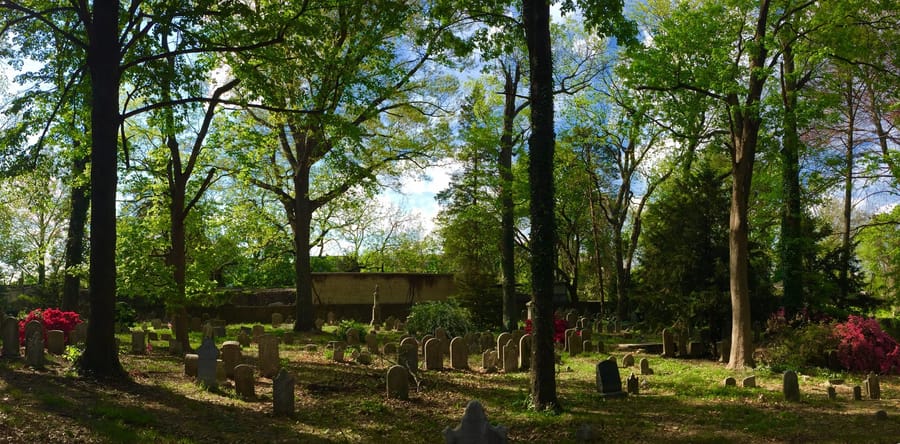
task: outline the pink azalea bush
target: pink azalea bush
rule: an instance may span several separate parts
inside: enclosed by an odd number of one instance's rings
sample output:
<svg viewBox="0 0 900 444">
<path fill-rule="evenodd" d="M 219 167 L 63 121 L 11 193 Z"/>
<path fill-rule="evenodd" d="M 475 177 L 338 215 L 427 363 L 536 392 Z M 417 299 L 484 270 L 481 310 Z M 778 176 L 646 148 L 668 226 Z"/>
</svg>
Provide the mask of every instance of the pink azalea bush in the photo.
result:
<svg viewBox="0 0 900 444">
<path fill-rule="evenodd" d="M 561 343 L 565 342 L 565 332 L 567 328 L 567 322 L 564 320 L 554 316 L 554 341 Z M 531 334 L 533 329 L 532 322 L 530 318 L 525 321 L 525 329 L 524 329 L 527 334 Z"/>
<path fill-rule="evenodd" d="M 36 320 L 42 322 L 44 329 L 44 338 L 45 344 L 47 339 L 47 331 L 52 330 L 60 330 L 64 332 L 65 340 L 69 344 L 69 336 L 76 326 L 82 322 L 78 313 L 74 312 L 64 312 L 56 308 L 52 308 L 42 309 L 38 308 L 28 313 L 24 320 L 19 321 L 19 334 L 20 344 L 24 344 L 25 338 L 25 327 L 29 321 Z"/>
<path fill-rule="evenodd" d="M 900 372 L 900 347 L 896 340 L 882 330 L 877 320 L 864 318 L 860 316 L 851 315 L 846 322 L 834 325 L 834 334 L 839 343 L 837 349 L 837 356 L 843 367 L 852 371 L 866 372 L 871 371 L 887 374 Z"/>
</svg>

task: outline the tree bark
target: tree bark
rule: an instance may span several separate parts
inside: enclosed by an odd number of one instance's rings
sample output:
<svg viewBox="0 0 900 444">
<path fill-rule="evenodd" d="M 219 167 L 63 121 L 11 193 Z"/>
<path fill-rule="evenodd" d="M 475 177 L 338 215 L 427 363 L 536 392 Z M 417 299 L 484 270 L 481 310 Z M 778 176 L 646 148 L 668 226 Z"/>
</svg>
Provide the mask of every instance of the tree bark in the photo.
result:
<svg viewBox="0 0 900 444">
<path fill-rule="evenodd" d="M 119 6 L 117 1 L 107 0 L 95 0 L 90 16 L 84 17 L 88 36 L 87 63 L 90 75 L 91 93 L 91 196 L 90 279 L 90 302 L 91 310 L 85 349 L 78 363 L 78 368 L 82 373 L 105 378 L 122 378 L 127 376 L 119 363 L 115 334 L 116 266 L 115 257 L 116 235 L 117 141 L 117 130 L 120 123 L 119 102 L 120 68 L 121 50 L 119 36 Z"/>
<path fill-rule="evenodd" d="M 301 160 L 302 164 L 298 166 L 293 178 L 294 182 L 293 221 L 292 225 L 294 238 L 295 257 L 296 295 L 296 318 L 293 330 L 299 332 L 312 330 L 314 326 L 312 284 L 310 252 L 310 233 L 313 208 L 309 195 L 309 185 L 310 169 L 307 161 Z M 296 156 L 300 159 L 305 158 L 301 156 Z"/>
<path fill-rule="evenodd" d="M 84 262 L 84 244 L 85 226 L 90 202 L 88 185 L 77 182 L 70 189 L 70 213 L 65 250 L 65 272 L 63 285 L 62 306 L 62 311 L 78 311 L 80 303 L 81 277 L 74 270 Z M 88 156 L 77 155 L 73 163 L 71 175 L 76 179 L 84 173 L 88 163 Z M 78 149 L 79 145 L 76 141 L 75 148 Z"/>
<path fill-rule="evenodd" d="M 505 78 L 503 124 L 499 155 L 500 196 L 501 214 L 501 260 L 503 315 L 503 322 L 507 332 L 517 330 L 519 317 L 516 299 L 515 256 L 514 257 L 515 237 L 514 214 L 515 207 L 512 194 L 513 182 L 512 166 L 513 138 L 513 128 L 514 120 L 517 114 L 516 94 L 520 77 L 520 70 L 517 62 L 512 73 L 510 67 L 504 67 L 504 74 Z"/>
<path fill-rule="evenodd" d="M 850 264 L 853 249 L 851 236 L 852 222 L 852 208 L 853 180 L 856 122 L 857 111 L 859 106 L 852 78 L 846 84 L 845 104 L 847 108 L 847 119 L 846 142 L 844 155 L 845 159 L 844 172 L 844 195 L 842 217 L 843 224 L 839 275 L 840 299 L 845 301 L 849 294 Z"/>
<path fill-rule="evenodd" d="M 800 170 L 799 152 L 801 144 L 798 131 L 796 113 L 798 88 L 792 44 L 788 43 L 783 45 L 782 66 L 782 99 L 784 110 L 782 125 L 783 131 L 781 152 L 783 199 L 781 213 L 781 235 L 779 240 L 784 296 L 783 300 L 787 312 L 792 314 L 803 307 L 803 265 L 802 258 L 803 236 L 801 224 L 802 217 L 799 174 Z"/>
<path fill-rule="evenodd" d="M 531 392 L 533 405 L 536 410 L 560 410 L 556 389 L 553 337 L 554 331 L 554 317 L 553 295 L 556 245 L 555 202 L 553 174 L 554 144 L 554 125 L 552 63 L 549 2 L 534 0 L 523 0 L 523 13 L 531 76 L 530 92 L 532 133 L 529 142 L 530 161 L 529 165 L 532 260 L 532 298 L 534 310 L 533 327 L 533 346 L 531 380 Z"/>
</svg>

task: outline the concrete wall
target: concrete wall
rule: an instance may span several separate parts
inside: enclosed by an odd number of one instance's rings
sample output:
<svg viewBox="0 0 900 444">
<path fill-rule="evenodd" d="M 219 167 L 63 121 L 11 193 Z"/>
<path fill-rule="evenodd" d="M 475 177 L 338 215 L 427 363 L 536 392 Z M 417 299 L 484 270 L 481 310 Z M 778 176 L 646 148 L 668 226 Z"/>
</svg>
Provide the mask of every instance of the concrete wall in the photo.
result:
<svg viewBox="0 0 900 444">
<path fill-rule="evenodd" d="M 372 304 L 374 291 L 377 284 L 379 291 L 379 303 L 384 304 L 411 304 L 423 301 L 443 301 L 457 292 L 452 274 L 385 273 L 313 273 L 313 301 L 314 305 Z"/>
</svg>

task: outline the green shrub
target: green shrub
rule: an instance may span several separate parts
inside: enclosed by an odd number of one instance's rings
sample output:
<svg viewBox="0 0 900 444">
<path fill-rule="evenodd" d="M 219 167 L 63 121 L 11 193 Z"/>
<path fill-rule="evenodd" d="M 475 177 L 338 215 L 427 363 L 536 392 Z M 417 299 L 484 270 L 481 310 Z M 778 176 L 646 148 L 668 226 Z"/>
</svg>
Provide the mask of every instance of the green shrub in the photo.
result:
<svg viewBox="0 0 900 444">
<path fill-rule="evenodd" d="M 786 326 L 776 331 L 769 331 L 771 340 L 759 358 L 762 363 L 768 365 L 774 372 L 781 372 L 786 370 L 801 371 L 816 368 L 826 368 L 828 364 L 828 354 L 837 348 L 838 342 L 835 338 L 833 332 L 834 325 L 830 323 L 811 323 L 796 327 Z"/>
<path fill-rule="evenodd" d="M 436 328 L 444 328 L 450 337 L 461 336 L 470 331 L 474 331 L 471 314 L 468 310 L 460 306 L 458 302 L 454 300 L 445 301 L 429 301 L 416 304 L 412 307 L 406 323 L 408 331 L 414 334 L 421 333 L 426 334 L 434 332 Z"/>
</svg>

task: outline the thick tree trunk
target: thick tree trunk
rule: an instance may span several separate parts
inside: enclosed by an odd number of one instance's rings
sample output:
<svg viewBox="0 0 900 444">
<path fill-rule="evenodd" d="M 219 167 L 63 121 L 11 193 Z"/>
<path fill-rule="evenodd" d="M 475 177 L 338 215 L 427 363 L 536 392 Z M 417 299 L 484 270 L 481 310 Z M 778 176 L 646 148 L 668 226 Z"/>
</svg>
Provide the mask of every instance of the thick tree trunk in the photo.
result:
<svg viewBox="0 0 900 444">
<path fill-rule="evenodd" d="M 627 293 L 628 289 L 625 272 L 622 232 L 622 226 L 617 226 L 614 231 L 615 256 L 616 280 L 616 316 L 615 331 L 619 331 L 626 315 Z"/>
<path fill-rule="evenodd" d="M 120 120 L 119 107 L 120 62 L 121 52 L 118 33 L 118 2 L 110 0 L 95 0 L 91 20 L 86 26 L 89 41 L 87 59 L 91 85 L 91 137 L 92 141 L 91 164 L 91 221 L 92 235 L 90 239 L 90 318 L 85 349 L 78 363 L 80 372 L 98 377 L 119 378 L 127 376 L 119 363 L 115 334 L 116 266 L 115 256 L 116 240 L 117 137 L 117 131 Z"/>
<path fill-rule="evenodd" d="M 531 264 L 534 314 L 533 325 L 533 346 L 531 380 L 531 392 L 534 409 L 560 409 L 556 390 L 554 348 L 553 342 L 554 326 L 553 317 L 554 313 L 553 296 L 556 244 L 555 203 L 553 173 L 554 145 L 552 57 L 550 41 L 550 26 L 549 1 L 523 0 L 523 14 L 530 65 L 531 79 L 530 91 L 532 112 L 531 116 L 532 132 L 529 142 L 530 163 L 529 168 L 532 259 Z"/>
<path fill-rule="evenodd" d="M 507 331 L 517 330 L 519 317 L 516 299 L 515 259 L 514 254 L 515 239 L 514 212 L 515 208 L 512 194 L 513 180 L 512 168 L 513 136 L 513 124 L 517 113 L 516 104 L 516 95 L 520 73 L 517 63 L 514 72 L 509 72 L 509 68 L 504 69 L 505 82 L 504 93 L 505 98 L 502 135 L 500 141 L 499 164 L 501 216 L 501 265 L 503 309 L 503 322 Z"/>
<path fill-rule="evenodd" d="M 292 225 L 294 238 L 295 258 L 296 310 L 296 318 L 293 331 L 311 331 L 314 327 L 312 282 L 310 254 L 310 233 L 313 208 L 309 196 L 309 167 L 299 169 L 299 173 L 294 175 L 294 221 Z"/>
<path fill-rule="evenodd" d="M 90 200 L 88 196 L 89 190 L 87 184 L 80 184 L 72 186 L 70 198 L 71 203 L 65 251 L 65 273 L 63 285 L 62 310 L 67 311 L 78 311 L 80 303 L 81 278 L 74 270 L 84 262 L 84 243 L 85 227 Z M 79 178 L 84 172 L 88 162 L 88 157 L 78 155 L 73 163 L 73 169 L 71 173 L 73 178 Z M 78 148 L 77 141 L 74 148 Z"/>
<path fill-rule="evenodd" d="M 846 97 L 847 114 L 848 122 L 846 136 L 844 175 L 844 195 L 842 217 L 843 226 L 842 230 L 841 259 L 839 273 L 840 298 L 844 300 L 848 297 L 849 291 L 850 267 L 853 246 L 851 237 L 852 221 L 852 210 L 853 180 L 855 140 L 855 119 L 858 105 L 854 91 L 854 86 L 851 79 L 847 84 Z"/>
<path fill-rule="evenodd" d="M 761 125 L 759 106 L 766 77 L 764 70 L 767 54 L 765 42 L 770 0 L 762 0 L 760 3 L 754 37 L 753 49 L 749 53 L 748 70 L 750 74 L 746 97 L 741 102 L 735 94 L 729 94 L 728 99 L 731 115 L 732 194 L 729 241 L 730 249 L 730 288 L 732 308 L 732 343 L 728 368 L 739 369 L 754 365 L 750 305 L 749 270 L 749 228 L 748 219 L 751 184 L 759 131 Z"/>
<path fill-rule="evenodd" d="M 185 204 L 186 182 L 181 176 L 179 163 L 170 167 L 169 175 L 171 196 L 170 205 L 170 236 L 171 248 L 168 259 L 170 264 L 173 268 L 173 278 L 175 286 L 175 293 L 174 300 L 169 303 L 171 310 L 177 315 L 187 317 L 186 284 L 186 251 Z M 181 343 L 184 352 L 189 353 L 192 349 L 190 343 L 187 323 L 176 323 L 175 336 L 176 340 Z M 174 136 L 170 136 L 170 147 L 174 144 L 177 151 L 177 144 L 174 140 Z"/>
<path fill-rule="evenodd" d="M 779 242 L 785 307 L 791 315 L 803 307 L 803 264 L 802 260 L 803 236 L 801 225 L 802 217 L 799 174 L 800 168 L 799 152 L 801 144 L 798 131 L 796 114 L 797 102 L 797 84 L 794 59 L 791 45 L 786 44 L 783 51 L 782 76 L 782 101 L 784 106 L 782 148 L 781 153 L 783 198 L 781 219 L 781 234 Z"/>
</svg>

